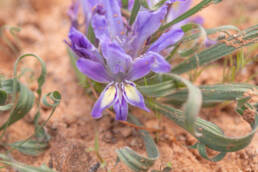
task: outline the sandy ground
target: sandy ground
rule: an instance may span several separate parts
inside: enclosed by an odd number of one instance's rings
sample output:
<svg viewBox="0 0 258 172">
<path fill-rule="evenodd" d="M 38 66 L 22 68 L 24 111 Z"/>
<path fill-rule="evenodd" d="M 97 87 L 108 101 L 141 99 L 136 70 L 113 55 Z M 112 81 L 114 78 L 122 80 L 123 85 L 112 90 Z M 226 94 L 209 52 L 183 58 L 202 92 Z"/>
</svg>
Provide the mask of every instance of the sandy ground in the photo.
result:
<svg viewBox="0 0 258 172">
<path fill-rule="evenodd" d="M 61 92 L 63 99 L 55 114 L 47 125 L 47 129 L 52 138 L 50 142 L 50 148 L 44 153 L 37 157 L 24 156 L 18 152 L 14 152 L 14 158 L 19 161 L 29 164 L 38 166 L 44 163 L 60 172 L 84 172 L 97 163 L 97 159 L 94 153 L 84 151 L 88 148 L 94 146 L 94 136 L 96 131 L 99 131 L 100 148 L 100 152 L 107 163 L 107 168 L 113 171 L 125 172 L 130 170 L 120 162 L 115 169 L 112 169 L 116 160 L 115 149 L 124 146 L 129 146 L 140 153 L 144 153 L 143 143 L 135 130 L 119 123 L 107 114 L 99 120 L 94 120 L 91 118 L 90 111 L 94 101 L 94 97 L 90 95 L 86 95 L 85 90 L 79 86 L 69 61 L 64 42 L 69 28 L 69 21 L 65 13 L 71 1 L 57 0 L 53 1 L 49 0 L 27 0 L 21 1 L 5 0 L 0 2 L 0 25 L 6 24 L 12 26 L 20 26 L 23 30 L 19 33 L 20 45 L 20 51 L 17 55 L 16 53 L 0 51 L 0 72 L 10 77 L 12 73 L 12 67 L 18 54 L 32 52 L 43 58 L 46 62 L 48 71 L 46 84 L 43 89 L 44 94 L 57 89 Z M 183 130 L 164 118 L 159 121 L 153 116 L 137 110 L 136 112 L 146 127 L 160 127 L 165 129 L 165 132 L 160 133 L 158 145 L 160 153 L 160 158 L 156 162 L 154 168 L 159 169 L 164 166 L 170 161 L 174 171 L 183 172 L 189 172 L 193 171 L 200 172 L 212 171 L 221 172 L 237 172 L 244 171 L 253 172 L 258 171 L 258 136 L 256 135 L 250 145 L 243 150 L 232 153 L 228 153 L 222 161 L 216 163 L 207 161 L 200 157 L 196 150 L 189 149 L 187 146 L 193 144 L 196 140 Z M 257 23 L 258 6 L 256 0 L 236 0 L 234 1 L 226 1 L 218 5 L 214 5 L 207 8 L 200 13 L 205 19 L 205 27 L 214 27 L 225 24 L 233 24 L 243 29 L 253 24 Z M 231 107 L 223 108 L 217 107 L 212 109 L 206 109 L 202 110 L 200 116 L 213 122 L 225 130 L 225 133 L 230 136 L 245 135 L 250 129 L 246 122 L 238 116 Z M 31 124 L 32 114 L 31 114 L 8 129 L 6 139 L 10 142 L 21 140 L 31 135 L 33 131 L 33 125 Z M 206 83 L 216 83 L 221 81 L 222 73 L 222 67 L 217 65 L 209 68 L 197 79 L 196 84 Z M 39 64 L 30 59 L 24 62 L 23 67 L 32 66 L 38 71 Z M 247 71 L 240 76 L 247 77 L 257 69 L 257 63 L 245 70 Z M 42 120 L 46 119 L 50 111 L 45 109 L 42 112 Z M 34 88 L 36 83 L 30 83 L 29 87 Z M 254 84 L 258 83 L 257 79 L 249 82 Z M 106 171 L 100 168 L 99 171 Z"/>
</svg>

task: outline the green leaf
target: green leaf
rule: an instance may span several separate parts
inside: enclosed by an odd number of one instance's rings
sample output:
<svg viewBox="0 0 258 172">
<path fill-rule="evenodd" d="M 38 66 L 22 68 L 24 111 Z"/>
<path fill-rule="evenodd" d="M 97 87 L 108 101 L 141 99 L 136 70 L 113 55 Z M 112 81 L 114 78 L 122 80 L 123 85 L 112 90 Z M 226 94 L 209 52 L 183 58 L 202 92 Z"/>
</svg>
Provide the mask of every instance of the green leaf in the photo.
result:
<svg viewBox="0 0 258 172">
<path fill-rule="evenodd" d="M 134 3 L 133 7 L 129 21 L 129 23 L 131 26 L 134 22 L 140 9 L 141 3 L 140 5 L 140 0 L 135 0 Z"/>
<path fill-rule="evenodd" d="M 5 92 L 6 92 L 7 95 L 10 95 L 12 93 L 13 89 L 13 83 L 12 79 L 8 79 L 6 80 L 2 80 L 0 83 L 0 89 Z"/>
<path fill-rule="evenodd" d="M 248 84 L 218 84 L 214 85 L 208 85 L 200 86 L 199 89 L 201 90 L 202 94 L 203 101 L 203 105 L 206 106 L 227 101 L 234 101 L 238 99 L 236 98 L 242 97 L 244 93 L 250 90 L 255 88 L 257 89 L 258 87 Z M 176 90 L 162 90 L 165 91 L 169 92 L 162 98 L 162 102 L 169 103 L 169 104 L 178 105 L 183 104 L 187 98 L 187 89 L 183 88 L 184 89 Z"/>
<path fill-rule="evenodd" d="M 171 72 L 173 73 L 180 74 L 186 72 L 187 72 L 198 67 L 206 65 L 219 59 L 227 55 L 232 53 L 239 48 L 251 45 L 257 42 L 258 40 L 258 25 L 255 25 L 245 30 L 234 36 L 234 35 L 225 40 L 230 43 L 220 42 L 210 48 L 206 49 L 184 61 L 178 65 L 173 68 Z"/>
<path fill-rule="evenodd" d="M 252 131 L 246 135 L 242 137 L 229 137 L 224 135 L 222 130 L 214 124 L 205 120 L 198 118 L 197 118 L 195 123 L 199 133 L 202 135 L 198 136 L 194 136 L 199 140 L 199 142 L 203 144 L 209 148 L 220 152 L 232 152 L 240 150 L 248 146 L 257 130 L 258 122 L 258 116 L 256 113 L 255 118 L 255 120 L 254 125 L 250 126 L 252 127 Z M 188 128 L 185 126 L 183 112 L 170 106 L 156 102 L 157 103 L 153 104 L 155 111 L 159 112 L 168 118 L 172 120 L 177 124 L 183 128 Z"/>
<path fill-rule="evenodd" d="M 50 137 L 44 129 L 44 127 L 53 115 L 57 107 L 60 103 L 61 99 L 62 98 L 60 93 L 57 91 L 53 91 L 55 92 L 51 92 L 43 96 L 42 101 L 42 102 L 45 106 L 50 107 L 52 108 L 51 112 L 46 121 L 41 125 L 39 125 L 36 118 L 35 119 L 35 134 L 36 138 L 42 142 L 48 142 L 50 138 Z M 52 102 L 51 103 L 47 100 L 48 96 Z"/>
<path fill-rule="evenodd" d="M 40 115 L 40 103 L 41 97 L 42 87 L 45 81 L 46 73 L 46 67 L 44 61 L 39 57 L 33 54 L 24 54 L 17 59 L 14 66 L 14 78 L 7 80 L 1 80 L 0 85 L 0 90 L 2 90 L 8 94 L 12 95 L 12 99 L 11 103 L 0 107 L 0 109 L 7 108 L 3 110 L 11 109 L 9 119 L 0 127 L 0 131 L 4 129 L 4 131 L 1 136 L 3 136 L 8 126 L 12 125 L 12 124 L 21 119 L 30 111 L 34 103 L 35 98 L 33 92 L 28 88 L 24 85 L 18 81 L 17 72 L 17 67 L 19 63 L 23 58 L 31 56 L 35 58 L 40 62 L 41 66 L 41 71 L 40 75 L 37 80 L 38 84 L 37 92 L 38 96 L 36 103 L 37 111 L 34 119 L 35 127 L 35 134 L 24 141 L 16 142 L 9 145 L 14 149 L 16 149 L 25 154 L 33 155 L 35 156 L 43 152 L 48 146 L 48 142 L 50 137 L 43 128 L 53 114 L 56 108 L 60 104 L 61 97 L 60 93 L 56 91 L 49 93 L 42 99 L 44 99 L 43 104 L 52 108 L 52 110 L 47 120 L 40 126 L 38 123 L 38 119 Z M 46 97 L 49 97 L 53 103 L 47 103 Z"/>
<path fill-rule="evenodd" d="M 10 115 L 7 121 L 1 126 L 0 125 L 0 130 L 2 130 L 7 127 L 11 125 L 17 121 L 23 118 L 31 109 L 33 105 L 35 97 L 34 96 L 33 92 L 30 90 L 25 86 L 19 82 L 16 81 L 18 85 L 17 84 L 16 90 L 18 91 L 14 91 L 19 93 L 18 97 L 17 102 L 10 113 Z M 6 80 L 1 83 L 3 84 L 2 87 L 4 85 L 3 89 L 7 90 L 12 90 L 14 89 L 13 84 L 14 86 L 14 80 L 10 79 L 12 80 Z M 8 92 L 10 91 L 6 91 Z M 15 96 L 16 98 L 16 95 Z"/>
<path fill-rule="evenodd" d="M 96 37 L 94 31 L 94 30 L 91 24 L 90 24 L 88 28 L 87 38 L 89 39 L 91 43 L 95 45 L 96 43 Z"/>
<path fill-rule="evenodd" d="M 146 0 L 135 0 L 134 3 L 132 11 L 130 16 L 129 23 L 131 25 L 133 24 L 137 16 L 141 6 L 146 7 L 144 8 L 149 8 L 148 6 L 148 2 L 147 4 Z"/>
<path fill-rule="evenodd" d="M 13 105 L 14 104 L 6 104 L 8 105 L 4 105 L 0 106 L 0 111 L 6 111 L 11 109 Z"/>
<path fill-rule="evenodd" d="M 32 107 L 35 98 L 34 95 L 30 89 L 29 89 L 18 81 L 17 76 L 17 67 L 21 60 L 27 57 L 33 57 L 37 59 L 40 62 L 41 66 L 41 72 L 39 77 L 37 81 L 38 83 L 38 87 L 37 92 L 40 100 L 41 94 L 41 88 L 45 81 L 46 71 L 46 67 L 44 61 L 39 57 L 33 54 L 25 54 L 17 58 L 17 59 L 14 66 L 14 70 L 13 74 L 14 78 L 10 80 L 6 80 L 1 82 L 2 91 L 3 90 L 4 90 L 8 93 L 12 94 L 12 102 L 13 106 L 11 110 L 10 115 L 8 119 L 0 128 L 0 130 L 5 129 L 9 126 L 22 118 L 29 112 Z M 38 109 L 39 111 L 39 100 L 37 103 Z M 2 135 L 5 133 L 4 131 Z M 17 98 L 18 95 L 18 99 Z"/>
<path fill-rule="evenodd" d="M 0 161 L 0 163 L 7 165 L 19 171 L 20 172 L 55 172 L 55 171 L 49 168 L 45 165 L 42 165 L 39 167 L 30 166 L 16 161 L 10 159 L 10 158 L 3 154 L 0 154 L 0 159 L 3 159 L 1 160 Z"/>
<path fill-rule="evenodd" d="M 154 33 L 150 42 L 153 42 L 158 39 L 159 35 L 160 35 L 170 27 L 175 24 L 180 22 L 181 21 L 186 19 L 195 14 L 199 11 L 208 6 L 211 4 L 217 3 L 221 1 L 222 0 L 202 0 L 201 2 L 178 17 L 172 21 L 167 23 L 163 25 Z M 162 5 L 165 1 L 162 1 L 158 2 Z"/>
<path fill-rule="evenodd" d="M 205 145 L 200 143 L 196 143 L 193 147 L 192 145 L 192 148 L 196 148 L 202 157 L 206 159 L 207 160 L 215 162 L 217 162 L 221 160 L 225 157 L 226 153 L 227 152 L 221 152 L 215 156 L 211 158 L 209 157 L 208 156 L 206 151 L 206 147 Z"/>
<path fill-rule="evenodd" d="M 128 147 L 121 148 L 117 150 L 116 151 L 120 160 L 125 163 L 128 167 L 137 172 L 144 171 L 148 171 L 149 168 L 154 164 L 155 160 L 159 157 L 159 153 L 154 141 L 150 135 L 149 134 L 149 133 L 143 130 L 140 130 L 140 132 L 144 140 L 145 145 L 148 157 L 144 157 L 135 152 L 131 149 Z M 140 123 L 133 115 L 129 114 L 129 121 L 130 121 L 136 125 L 140 126 L 141 125 Z"/>
<path fill-rule="evenodd" d="M 122 0 L 122 7 L 126 9 L 128 8 L 128 0 Z"/>
<path fill-rule="evenodd" d="M 191 133 L 195 134 L 195 123 L 196 117 L 199 113 L 202 102 L 202 98 L 200 90 L 195 86 L 191 84 L 188 80 L 185 80 L 185 79 L 175 75 L 168 75 L 171 76 L 173 78 L 182 82 L 186 85 L 189 91 L 188 93 L 188 97 L 186 102 L 184 105 L 184 113 L 186 129 Z"/>
<path fill-rule="evenodd" d="M 195 14 L 199 11 L 211 4 L 220 2 L 221 1 L 208 0 L 204 0 L 202 1 L 198 4 L 192 8 L 187 11 L 183 14 L 172 21 L 160 27 L 158 31 L 159 32 L 163 31 L 173 25 Z"/>
<path fill-rule="evenodd" d="M 167 0 L 161 0 L 155 4 L 153 8 L 155 10 L 161 7 Z"/>
<path fill-rule="evenodd" d="M 170 79 L 175 80 L 181 82 L 186 86 L 188 91 L 188 95 L 186 101 L 184 105 L 184 112 L 183 110 L 184 116 L 184 120 L 186 128 L 185 129 L 194 135 L 197 134 L 195 128 L 195 122 L 194 122 L 196 118 L 199 113 L 200 108 L 202 103 L 202 96 L 200 91 L 197 87 L 193 85 L 187 80 L 177 75 L 173 74 L 164 74 L 165 77 L 169 77 Z"/>
<path fill-rule="evenodd" d="M 224 26 L 214 27 L 216 28 L 205 29 L 205 32 L 209 35 L 214 34 L 219 32 L 223 32 L 227 33 L 230 30 L 238 32 L 240 32 L 240 29 L 235 26 L 231 25 L 222 25 Z M 200 32 L 196 32 L 198 33 L 195 33 L 189 36 L 184 37 L 182 40 L 183 41 L 189 41 L 195 39 L 199 37 Z M 184 32 L 187 32 L 193 29 L 194 29 L 194 25 L 190 23 L 191 24 L 186 24 L 181 27 Z"/>
<path fill-rule="evenodd" d="M 7 97 L 7 93 L 3 90 L 0 89 L 0 105 L 2 105 L 6 102 Z M 0 106 L 0 107 L 1 107 L 2 106 Z"/>
<path fill-rule="evenodd" d="M 3 40 L 6 44 L 12 51 L 13 52 L 17 54 L 19 51 L 19 45 L 16 44 L 20 43 L 18 41 L 17 35 L 16 34 L 21 31 L 21 28 L 17 27 L 10 26 L 6 25 L 4 25 L 0 27 L 0 38 L 1 36 Z M 9 40 L 7 36 L 5 36 L 4 31 L 7 30 L 8 30 L 13 37 L 15 41 L 15 45 Z M 0 48 L 2 48 L 1 46 Z"/>
<path fill-rule="evenodd" d="M 140 3 L 144 8 L 149 9 L 149 6 L 147 1 L 149 0 L 140 0 Z"/>
<path fill-rule="evenodd" d="M 61 98 L 62 98 L 60 93 L 57 91 L 53 91 L 55 92 L 51 92 L 43 96 L 42 101 L 43 104 L 48 107 L 56 107 L 60 104 Z M 52 103 L 49 102 L 47 98 L 49 97 L 51 99 Z"/>
<path fill-rule="evenodd" d="M 142 86 L 138 86 L 138 88 L 140 91 L 140 92 L 149 97 L 162 97 L 169 94 L 171 90 L 175 87 L 175 83 L 172 81 L 166 81 L 156 84 Z"/>
<path fill-rule="evenodd" d="M 201 45 L 204 45 L 204 41 L 207 40 L 207 35 L 208 35 L 206 31 L 201 25 L 192 23 L 190 23 L 183 26 L 182 27 L 183 31 L 184 29 L 185 35 L 190 31 L 197 30 L 198 30 L 198 37 L 194 37 L 196 38 L 191 40 L 193 40 L 190 45 L 187 44 L 180 44 L 184 46 L 185 45 L 186 48 L 178 50 L 178 52 L 181 56 L 185 57 L 190 55 L 194 53 L 198 50 Z M 184 40 L 190 41 L 190 39 L 185 36 L 182 40 L 181 42 L 187 42 Z"/>
<path fill-rule="evenodd" d="M 21 141 L 10 144 L 11 147 L 18 150 L 19 151 L 24 154 L 33 156 L 37 156 L 45 151 L 49 146 L 47 142 L 40 142 L 36 140 L 28 140 L 24 141 Z"/>
</svg>

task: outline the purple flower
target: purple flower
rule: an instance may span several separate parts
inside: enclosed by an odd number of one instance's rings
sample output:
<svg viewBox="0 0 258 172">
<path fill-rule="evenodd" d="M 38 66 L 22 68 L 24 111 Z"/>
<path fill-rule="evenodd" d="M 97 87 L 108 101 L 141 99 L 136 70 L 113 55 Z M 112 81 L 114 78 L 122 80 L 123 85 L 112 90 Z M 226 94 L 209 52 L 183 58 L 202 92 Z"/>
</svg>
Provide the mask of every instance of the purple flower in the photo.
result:
<svg viewBox="0 0 258 172">
<path fill-rule="evenodd" d="M 146 48 L 146 42 L 151 35 L 157 31 L 165 17 L 167 13 L 167 4 L 156 11 L 141 10 L 138 15 L 134 23 L 130 28 L 125 26 L 129 26 L 127 22 L 122 16 L 119 1 L 109 0 L 97 0 L 93 2 L 90 0 L 84 0 L 84 10 L 88 12 L 86 17 L 91 25 L 98 40 L 98 47 L 95 47 L 81 32 L 74 28 L 71 29 L 68 36 L 70 41 L 67 43 L 78 57 L 77 66 L 79 70 L 93 80 L 102 83 L 106 83 L 107 85 L 93 107 L 92 114 L 93 118 L 101 118 L 103 110 L 112 106 L 116 114 L 116 120 L 126 120 L 128 112 L 128 104 L 138 107 L 144 110 L 149 111 L 144 102 L 144 98 L 137 89 L 134 81 L 144 77 L 152 71 L 158 73 L 169 72 L 171 68 L 170 64 L 159 53 L 169 47 L 172 46 L 183 37 L 183 31 L 179 28 L 171 30 L 161 35 L 159 39 Z"/>
<path fill-rule="evenodd" d="M 133 81 L 143 77 L 149 73 L 154 63 L 155 53 L 148 53 L 141 57 L 133 59 L 127 54 L 124 51 L 118 44 L 110 42 L 112 43 L 103 43 L 101 47 L 105 63 L 101 62 L 94 61 L 91 59 L 82 57 L 78 59 L 77 64 L 78 69 L 90 78 L 98 82 L 104 83 L 108 83 L 108 84 L 101 94 L 99 98 L 93 107 L 92 114 L 94 118 L 98 118 L 102 116 L 102 111 L 107 108 L 113 106 L 116 113 L 116 120 L 126 120 L 128 112 L 128 107 L 127 103 L 138 107 L 148 111 L 148 109 L 145 105 L 143 96 L 141 94 L 137 89 Z"/>
<path fill-rule="evenodd" d="M 71 27 L 73 27 L 78 28 L 79 24 L 78 25 L 78 20 L 77 20 L 79 9 L 79 5 L 80 5 L 78 0 L 73 0 L 73 2 L 68 11 L 69 12 L 67 12 L 71 22 Z"/>
</svg>

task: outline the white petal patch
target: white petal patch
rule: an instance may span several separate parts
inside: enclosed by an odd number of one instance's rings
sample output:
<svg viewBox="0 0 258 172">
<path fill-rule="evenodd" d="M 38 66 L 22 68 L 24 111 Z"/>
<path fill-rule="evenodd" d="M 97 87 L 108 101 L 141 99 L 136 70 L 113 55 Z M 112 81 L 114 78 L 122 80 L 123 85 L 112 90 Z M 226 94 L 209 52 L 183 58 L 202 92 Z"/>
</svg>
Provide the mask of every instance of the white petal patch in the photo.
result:
<svg viewBox="0 0 258 172">
<path fill-rule="evenodd" d="M 137 89 L 133 86 L 129 84 L 125 84 L 124 87 L 125 92 L 128 99 L 135 102 L 140 102 L 140 97 L 137 92 Z"/>
<path fill-rule="evenodd" d="M 101 102 L 101 108 L 103 108 L 109 105 L 114 99 L 117 91 L 115 86 L 110 86 L 105 92 Z"/>
</svg>

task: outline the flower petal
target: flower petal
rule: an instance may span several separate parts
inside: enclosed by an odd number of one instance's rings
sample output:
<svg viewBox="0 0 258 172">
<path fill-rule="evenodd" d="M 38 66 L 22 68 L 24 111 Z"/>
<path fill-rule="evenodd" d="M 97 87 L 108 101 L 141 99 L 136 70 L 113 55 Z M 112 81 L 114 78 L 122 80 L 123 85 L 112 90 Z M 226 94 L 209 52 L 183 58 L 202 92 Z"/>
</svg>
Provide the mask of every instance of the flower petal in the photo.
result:
<svg viewBox="0 0 258 172">
<path fill-rule="evenodd" d="M 117 90 L 116 86 L 112 83 L 111 83 L 103 90 L 100 96 L 94 105 L 92 112 L 93 119 L 94 118 L 100 118 L 102 115 L 103 109 L 104 111 L 107 107 L 108 108 L 113 105 L 116 100 L 117 96 Z"/>
<path fill-rule="evenodd" d="M 73 27 L 70 30 L 68 37 L 69 37 L 70 41 L 70 43 L 67 43 L 74 52 L 78 57 L 81 57 L 89 59 L 100 62 L 104 61 L 103 60 L 101 56 L 98 52 L 97 50 L 85 36 L 79 31 Z"/>
<path fill-rule="evenodd" d="M 173 20 L 181 15 L 187 11 L 190 7 L 192 3 L 192 0 L 177 0 L 177 2 L 174 2 L 172 5 L 172 6 L 169 11 L 167 17 L 167 21 L 169 22 Z"/>
<path fill-rule="evenodd" d="M 111 79 L 107 72 L 105 68 L 102 64 L 88 59 L 83 58 L 79 58 L 77 62 L 77 66 L 79 70 L 90 78 L 98 82 L 105 83 L 109 82 Z"/>
<path fill-rule="evenodd" d="M 127 82 L 123 84 L 123 95 L 127 102 L 134 106 L 136 106 L 144 110 L 149 112 L 149 110 L 146 106 L 144 102 L 144 98 L 140 92 L 139 92 L 135 86 L 136 85 L 132 82 L 127 81 Z"/>
<path fill-rule="evenodd" d="M 103 43 L 101 46 L 103 55 L 106 60 L 107 64 L 109 67 L 110 71 L 114 74 L 118 74 L 119 72 L 123 73 L 127 72 L 131 64 L 131 57 L 124 52 L 124 51 L 118 44 L 114 43 Z"/>
<path fill-rule="evenodd" d="M 192 3 L 192 0 L 176 0 L 172 5 L 172 6 L 169 11 L 167 16 L 166 19 L 167 22 L 170 22 L 178 17 L 187 11 L 190 7 Z M 180 27 L 186 24 L 189 23 L 190 19 L 188 18 L 186 19 L 185 19 L 173 25 L 172 28 L 182 28 Z"/>
<path fill-rule="evenodd" d="M 95 8 L 99 8 L 96 12 L 92 18 L 92 25 L 94 32 L 96 36 L 100 41 L 101 42 L 106 42 L 110 40 L 110 38 L 108 30 L 108 24 L 106 18 L 104 14 L 106 13 L 101 10 L 105 10 L 104 9 L 105 8 L 99 5 Z M 102 7 L 103 9 L 101 9 Z"/>
<path fill-rule="evenodd" d="M 155 52 L 147 52 L 155 58 L 155 60 L 151 67 L 152 67 L 152 71 L 153 71 L 157 73 L 165 73 L 170 71 L 171 70 L 171 66 L 164 58 L 164 57 L 159 54 Z"/>
<path fill-rule="evenodd" d="M 128 80 L 132 80 L 133 81 L 143 77 L 148 74 L 151 70 L 151 67 L 155 60 L 153 55 L 147 53 L 143 56 L 135 59 L 126 79 Z"/>
<path fill-rule="evenodd" d="M 85 18 L 85 24 L 87 28 L 86 27 L 86 32 L 87 32 L 89 24 L 93 15 L 94 8 L 95 8 L 98 3 L 100 3 L 100 0 L 81 0 L 83 7 L 83 11 Z"/>
<path fill-rule="evenodd" d="M 120 99 L 116 99 L 118 100 L 114 103 L 113 107 L 116 113 L 116 120 L 127 120 L 128 110 L 128 105 L 124 97 L 125 96 L 121 96 L 121 98 Z"/>
<path fill-rule="evenodd" d="M 144 43 L 148 37 L 152 35 L 160 26 L 167 12 L 167 6 L 164 6 L 159 9 L 159 10 L 152 12 L 145 10 L 139 12 L 135 22 L 134 21 L 133 28 L 133 35 L 131 44 L 131 48 L 130 53 L 133 54 L 133 57 L 136 57 L 138 53 L 138 52 L 144 45 Z"/>
<path fill-rule="evenodd" d="M 204 18 L 200 16 L 196 16 L 192 18 L 191 17 L 190 21 L 197 24 L 203 25 L 204 23 Z"/>
<path fill-rule="evenodd" d="M 122 36 L 125 32 L 123 24 L 123 20 L 121 14 L 121 10 L 119 4 L 120 3 L 116 0 L 103 0 L 103 5 L 106 11 L 106 15 L 108 23 L 109 31 L 112 36 L 112 38 L 114 38 Z"/>
<path fill-rule="evenodd" d="M 176 43 L 177 42 L 183 37 L 184 33 L 182 29 L 171 29 L 171 30 L 161 35 L 159 39 L 157 40 L 150 46 L 149 51 L 158 52 L 159 52 L 168 47 Z"/>
<path fill-rule="evenodd" d="M 71 23 L 71 27 L 73 27 L 78 28 L 79 24 L 78 25 L 78 20 L 77 16 L 78 18 L 79 7 L 80 3 L 79 0 L 73 0 L 73 1 L 67 13 L 70 19 Z"/>
</svg>

